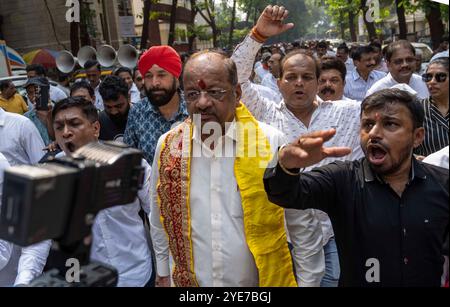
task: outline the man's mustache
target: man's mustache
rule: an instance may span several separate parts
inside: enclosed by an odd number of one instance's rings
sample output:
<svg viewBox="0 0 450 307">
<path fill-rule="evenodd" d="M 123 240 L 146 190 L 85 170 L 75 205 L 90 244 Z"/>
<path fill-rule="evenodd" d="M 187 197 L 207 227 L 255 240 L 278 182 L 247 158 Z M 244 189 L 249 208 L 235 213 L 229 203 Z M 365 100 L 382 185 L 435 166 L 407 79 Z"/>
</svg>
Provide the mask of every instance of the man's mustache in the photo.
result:
<svg viewBox="0 0 450 307">
<path fill-rule="evenodd" d="M 327 87 L 323 89 L 319 92 L 322 94 L 326 94 L 328 93 L 332 94 L 335 94 L 335 90 L 331 88 Z"/>
<path fill-rule="evenodd" d="M 366 147 L 366 148 L 370 145 L 377 145 L 387 152 L 390 148 L 390 146 L 383 141 L 375 139 L 371 139 L 367 142 Z"/>
<path fill-rule="evenodd" d="M 167 89 L 159 88 L 152 88 L 154 89 L 150 89 L 149 92 L 153 94 L 156 92 L 162 92 L 167 93 L 168 91 Z"/>
</svg>

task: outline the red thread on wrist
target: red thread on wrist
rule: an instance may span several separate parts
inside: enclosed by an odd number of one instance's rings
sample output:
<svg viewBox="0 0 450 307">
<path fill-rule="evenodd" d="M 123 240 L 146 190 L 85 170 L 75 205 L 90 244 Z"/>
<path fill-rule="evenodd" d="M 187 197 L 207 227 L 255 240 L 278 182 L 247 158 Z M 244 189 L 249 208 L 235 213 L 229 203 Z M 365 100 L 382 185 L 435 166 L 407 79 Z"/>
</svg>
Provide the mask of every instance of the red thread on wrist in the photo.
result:
<svg viewBox="0 0 450 307">
<path fill-rule="evenodd" d="M 254 39 L 258 42 L 260 43 L 264 43 L 268 38 L 268 37 L 263 35 L 258 32 L 256 26 L 254 26 L 251 31 L 251 34 Z"/>
</svg>

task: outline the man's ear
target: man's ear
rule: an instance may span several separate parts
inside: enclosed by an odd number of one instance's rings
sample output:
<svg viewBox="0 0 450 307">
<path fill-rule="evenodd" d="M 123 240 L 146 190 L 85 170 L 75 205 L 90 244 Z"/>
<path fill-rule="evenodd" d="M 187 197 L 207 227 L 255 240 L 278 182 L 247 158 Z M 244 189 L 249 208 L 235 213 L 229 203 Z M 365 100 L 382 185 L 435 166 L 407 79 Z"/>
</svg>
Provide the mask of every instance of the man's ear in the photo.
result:
<svg viewBox="0 0 450 307">
<path fill-rule="evenodd" d="M 414 148 L 416 148 L 421 145 L 424 139 L 425 131 L 426 130 L 422 127 L 421 127 L 414 129 Z"/>
<path fill-rule="evenodd" d="M 97 139 L 99 137 L 100 129 L 100 123 L 98 120 L 96 121 L 92 124 L 93 126 L 94 131 L 94 135 Z"/>
<path fill-rule="evenodd" d="M 238 84 L 235 88 L 236 104 L 237 105 L 238 105 L 241 99 L 242 95 L 242 90 L 240 84 Z"/>
</svg>

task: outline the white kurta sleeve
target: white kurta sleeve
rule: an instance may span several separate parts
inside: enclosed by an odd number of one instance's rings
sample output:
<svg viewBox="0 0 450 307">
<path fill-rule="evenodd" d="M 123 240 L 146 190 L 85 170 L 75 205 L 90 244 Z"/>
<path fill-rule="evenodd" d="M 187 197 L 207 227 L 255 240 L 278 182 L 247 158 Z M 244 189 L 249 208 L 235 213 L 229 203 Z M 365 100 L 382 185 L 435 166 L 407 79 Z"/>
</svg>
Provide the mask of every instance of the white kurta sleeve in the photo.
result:
<svg viewBox="0 0 450 307">
<path fill-rule="evenodd" d="M 24 285 L 28 284 L 35 278 L 39 276 L 42 272 L 46 263 L 48 255 L 50 250 L 51 244 L 51 240 L 47 240 L 29 246 L 27 247 L 23 247 L 22 250 L 18 265 L 17 276 L 14 285 Z"/>
<path fill-rule="evenodd" d="M 151 186 L 151 167 L 145 159 L 142 159 L 142 165 L 144 168 L 144 180 L 142 189 L 138 191 L 138 196 L 140 203 L 140 204 L 144 211 L 148 214 L 150 213 L 150 202 L 151 196 L 150 192 Z"/>
<path fill-rule="evenodd" d="M 158 163 L 160 155 L 162 141 L 163 141 L 166 135 L 165 133 L 159 140 L 156 149 L 150 179 L 150 220 L 151 236 L 155 253 L 157 269 L 157 274 L 162 277 L 170 275 L 169 262 L 169 244 L 167 235 L 160 221 L 160 210 L 157 198 L 157 186 L 159 175 L 159 170 Z"/>
<path fill-rule="evenodd" d="M 249 35 L 236 48 L 231 58 L 235 63 L 237 67 L 238 81 L 241 86 L 242 92 L 242 101 L 252 114 L 258 121 L 267 122 L 266 117 L 265 116 L 273 114 L 275 111 L 275 107 L 279 101 L 272 101 L 264 96 L 253 86 L 249 79 L 253 69 L 253 64 L 257 53 L 261 46 L 261 44 L 252 39 Z"/>
<path fill-rule="evenodd" d="M 6 266 L 10 259 L 12 253 L 13 245 L 9 242 L 2 240 L 0 240 L 0 271 Z M 0 153 L 0 208 L 2 207 L 1 206 L 3 186 L 4 170 L 9 167 L 9 164 L 4 156 Z"/>
</svg>

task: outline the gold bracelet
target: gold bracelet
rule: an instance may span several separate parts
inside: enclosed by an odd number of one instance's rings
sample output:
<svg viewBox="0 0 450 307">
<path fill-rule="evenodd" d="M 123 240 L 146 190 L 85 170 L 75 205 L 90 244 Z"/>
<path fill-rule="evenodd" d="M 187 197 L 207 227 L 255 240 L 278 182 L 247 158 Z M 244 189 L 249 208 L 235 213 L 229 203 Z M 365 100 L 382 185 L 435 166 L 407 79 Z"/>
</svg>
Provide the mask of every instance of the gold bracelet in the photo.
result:
<svg viewBox="0 0 450 307">
<path fill-rule="evenodd" d="M 294 173 L 290 171 L 285 167 L 281 164 L 280 160 L 278 158 L 278 164 L 283 171 L 287 174 L 293 176 L 298 176 L 302 171 L 302 169 L 300 169 L 298 173 Z M 281 146 L 278 151 L 278 156 L 279 158 L 279 154 L 281 150 L 285 147 L 286 147 L 286 144 L 285 144 Z"/>
</svg>

